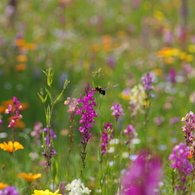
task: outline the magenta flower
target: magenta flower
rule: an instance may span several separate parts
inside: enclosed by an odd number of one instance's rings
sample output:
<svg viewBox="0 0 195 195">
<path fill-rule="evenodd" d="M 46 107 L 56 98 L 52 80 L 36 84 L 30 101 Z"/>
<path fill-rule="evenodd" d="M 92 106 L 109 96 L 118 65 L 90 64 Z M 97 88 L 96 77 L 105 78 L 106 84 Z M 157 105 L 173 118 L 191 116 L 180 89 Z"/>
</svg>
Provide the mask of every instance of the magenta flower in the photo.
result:
<svg viewBox="0 0 195 195">
<path fill-rule="evenodd" d="M 7 106 L 9 107 L 5 110 L 5 114 L 11 114 L 11 120 L 8 126 L 8 127 L 13 128 L 14 128 L 17 119 L 21 119 L 23 118 L 21 114 L 20 113 L 21 110 L 23 110 L 22 106 L 20 102 L 21 101 L 18 101 L 16 97 L 14 97 L 12 98 L 13 104 L 13 105 L 11 104 Z"/>
<path fill-rule="evenodd" d="M 145 150 L 144 150 L 139 153 L 139 154 L 137 158 L 126 170 L 122 176 L 121 180 L 122 190 L 120 194 L 121 195 L 156 195 L 158 194 L 157 190 L 159 181 L 160 181 L 162 174 L 162 163 L 159 157 L 155 156 L 154 156 L 149 152 Z"/>
<path fill-rule="evenodd" d="M 89 90 L 84 97 L 81 96 L 79 100 L 78 98 L 78 103 L 82 104 L 78 107 L 78 108 L 75 114 L 81 114 L 80 122 L 79 123 L 83 125 L 80 128 L 79 126 L 79 130 L 82 134 L 82 139 L 81 144 L 85 143 L 86 144 L 87 144 L 92 135 L 90 132 L 91 128 L 93 127 L 92 123 L 94 123 L 94 117 L 97 117 L 97 114 L 94 108 L 96 105 L 96 104 L 93 97 L 94 96 L 94 92 L 95 90 L 91 87 L 90 86 Z"/>
<path fill-rule="evenodd" d="M 177 170 L 179 178 L 179 185 L 175 186 L 179 192 L 180 191 L 183 190 L 185 193 L 187 184 L 184 183 L 186 183 L 186 179 L 187 175 L 188 175 L 192 174 L 193 168 L 193 166 L 189 163 L 188 158 L 189 155 L 191 150 L 190 149 L 187 145 L 183 143 L 180 143 L 173 148 L 173 153 L 169 155 L 169 160 L 172 160 L 171 167 L 171 168 L 175 168 Z"/>
<path fill-rule="evenodd" d="M 122 115 L 126 115 L 124 113 L 124 109 L 123 111 L 122 106 L 121 104 L 113 104 L 110 110 L 113 110 L 112 115 L 113 115 L 117 118 L 115 119 L 118 120 L 118 117 Z"/>
<path fill-rule="evenodd" d="M 114 136 L 112 134 L 114 133 L 112 125 L 112 123 L 107 123 L 104 125 L 104 129 L 102 133 L 100 133 L 101 136 L 100 141 L 102 141 L 101 145 L 99 146 L 102 148 L 101 153 L 104 154 L 106 153 L 108 149 L 109 141 L 110 141 L 112 140 Z"/>
<path fill-rule="evenodd" d="M 19 193 L 17 191 L 15 186 L 10 186 L 5 188 L 1 190 L 0 191 L 0 195 L 19 195 Z"/>
<path fill-rule="evenodd" d="M 171 167 L 171 168 L 175 168 L 176 169 L 180 172 L 185 176 L 189 174 L 191 174 L 191 172 L 193 168 L 191 164 L 189 162 L 187 158 L 189 155 L 191 150 L 187 145 L 183 143 L 180 143 L 173 148 L 173 153 L 169 155 L 169 160 L 172 160 Z"/>
<path fill-rule="evenodd" d="M 129 144 L 131 140 L 131 139 L 137 137 L 137 133 L 133 126 L 134 125 L 128 125 L 127 128 L 122 132 L 127 135 L 128 135 L 128 140 L 124 143 Z"/>
<path fill-rule="evenodd" d="M 79 130 L 82 134 L 82 138 L 81 143 L 82 147 L 81 156 L 83 166 L 83 170 L 81 170 L 81 175 L 86 165 L 85 158 L 86 160 L 86 148 L 90 138 L 92 137 L 92 133 L 91 135 L 90 131 L 93 126 L 92 124 L 95 122 L 93 117 L 97 117 L 97 114 L 94 108 L 96 105 L 95 101 L 94 100 L 94 89 L 88 85 L 85 90 L 86 94 L 84 97 L 82 95 L 78 100 L 78 102 L 80 105 L 77 110 L 75 114 L 81 114 L 81 117 L 79 123 L 83 125 L 80 128 L 79 126 Z"/>
<path fill-rule="evenodd" d="M 172 67 L 169 72 L 169 75 L 171 83 L 176 83 L 176 72 Z"/>
</svg>

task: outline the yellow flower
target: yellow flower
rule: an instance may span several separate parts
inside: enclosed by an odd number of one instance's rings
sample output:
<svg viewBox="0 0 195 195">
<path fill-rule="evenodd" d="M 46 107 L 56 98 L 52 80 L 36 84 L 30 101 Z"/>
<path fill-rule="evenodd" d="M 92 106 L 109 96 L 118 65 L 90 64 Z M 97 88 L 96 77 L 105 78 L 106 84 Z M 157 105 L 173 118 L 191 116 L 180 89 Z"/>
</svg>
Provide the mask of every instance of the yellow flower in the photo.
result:
<svg viewBox="0 0 195 195">
<path fill-rule="evenodd" d="M 186 59 L 184 59 L 188 62 L 190 62 L 194 60 L 194 57 L 192 55 L 188 54 L 187 56 L 186 54 Z"/>
<path fill-rule="evenodd" d="M 164 62 L 167 64 L 173 64 L 175 61 L 176 60 L 172 57 L 168 57 L 164 59 Z"/>
<path fill-rule="evenodd" d="M 16 59 L 17 59 L 17 61 L 21 63 L 25 63 L 27 60 L 28 59 L 26 55 L 22 54 L 20 55 L 18 55 Z"/>
<path fill-rule="evenodd" d="M 36 44 L 32 43 L 26 43 L 24 46 L 25 49 L 30 50 L 35 50 L 36 48 Z"/>
<path fill-rule="evenodd" d="M 164 20 L 164 14 L 163 13 L 159 11 L 155 11 L 154 15 L 155 19 L 158 19 L 156 20 L 160 21 Z"/>
<path fill-rule="evenodd" d="M 17 176 L 24 179 L 29 182 L 33 182 L 32 181 L 37 179 L 43 176 L 41 175 L 43 174 L 37 173 L 39 174 L 33 174 L 31 173 L 27 174 L 23 172 L 23 173 L 18 174 Z"/>
<path fill-rule="evenodd" d="M 163 57 L 179 56 L 181 53 L 179 49 L 175 48 L 163 47 L 162 49 L 157 52 L 157 56 L 162 58 Z"/>
<path fill-rule="evenodd" d="M 162 70 L 158 68 L 154 69 L 152 71 L 155 75 L 159 76 L 162 75 Z"/>
<path fill-rule="evenodd" d="M 9 186 L 9 185 L 1 183 L 0 184 L 0 189 L 2 189 Z"/>
<path fill-rule="evenodd" d="M 3 149 L 5 151 L 9 151 L 10 153 L 14 152 L 19 149 L 24 149 L 24 148 L 19 142 L 15 141 L 15 142 L 10 141 L 9 140 L 7 144 L 6 142 L 0 143 L 0 149 Z"/>
<path fill-rule="evenodd" d="M 194 53 L 195 51 L 195 45 L 189 45 L 188 47 L 188 51 L 192 53 Z"/>
<path fill-rule="evenodd" d="M 34 190 L 34 194 L 30 194 L 33 195 L 61 195 L 63 194 L 58 194 L 56 193 L 60 190 L 57 190 L 57 191 L 53 193 L 48 190 L 42 191 L 44 190 Z"/>
</svg>

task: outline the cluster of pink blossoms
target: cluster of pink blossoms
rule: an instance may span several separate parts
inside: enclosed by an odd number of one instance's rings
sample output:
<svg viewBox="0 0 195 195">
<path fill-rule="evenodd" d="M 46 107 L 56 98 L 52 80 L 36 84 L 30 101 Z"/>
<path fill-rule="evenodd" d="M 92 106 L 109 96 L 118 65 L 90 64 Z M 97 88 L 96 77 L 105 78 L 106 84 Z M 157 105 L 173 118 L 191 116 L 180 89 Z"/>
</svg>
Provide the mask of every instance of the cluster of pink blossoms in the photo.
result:
<svg viewBox="0 0 195 195">
<path fill-rule="evenodd" d="M 14 127 L 16 123 L 17 119 L 21 119 L 23 118 L 21 114 L 20 113 L 21 110 L 23 110 L 22 106 L 20 102 L 20 101 L 15 97 L 12 98 L 13 104 L 8 105 L 8 107 L 5 111 L 5 114 L 11 114 L 11 120 L 8 126 L 8 127 L 13 128 L 14 128 Z"/>
<path fill-rule="evenodd" d="M 119 116 L 124 115 L 125 115 L 123 108 L 122 110 L 122 105 L 120 104 L 113 104 L 110 110 L 113 110 L 112 115 L 114 115 L 116 119 L 116 122 L 118 120 Z"/>
<path fill-rule="evenodd" d="M 107 152 L 108 148 L 109 141 L 110 141 L 112 140 L 114 136 L 113 135 L 114 131 L 113 130 L 112 123 L 107 123 L 104 125 L 104 129 L 102 133 L 100 133 L 101 136 L 100 141 L 102 141 L 102 144 L 99 146 L 102 148 L 101 153 L 104 154 Z"/>
<path fill-rule="evenodd" d="M 129 144 L 131 141 L 131 139 L 137 137 L 137 133 L 133 126 L 134 125 L 129 124 L 131 125 L 126 126 L 128 127 L 122 132 L 127 135 L 128 135 L 128 140 L 124 143 Z"/>
<path fill-rule="evenodd" d="M 184 136 L 186 143 L 189 147 L 192 146 L 195 150 L 195 136 L 194 132 L 195 128 L 195 115 L 191 110 L 190 112 L 186 114 L 186 116 L 181 119 L 181 121 L 186 123 L 182 128 L 183 133 L 184 131 Z"/>
</svg>

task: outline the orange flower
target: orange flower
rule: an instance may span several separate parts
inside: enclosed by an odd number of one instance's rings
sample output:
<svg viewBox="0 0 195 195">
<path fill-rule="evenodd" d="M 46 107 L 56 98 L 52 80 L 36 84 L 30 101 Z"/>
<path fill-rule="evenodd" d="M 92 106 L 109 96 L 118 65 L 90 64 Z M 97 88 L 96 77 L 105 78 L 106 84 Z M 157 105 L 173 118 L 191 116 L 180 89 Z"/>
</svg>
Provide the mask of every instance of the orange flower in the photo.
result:
<svg viewBox="0 0 195 195">
<path fill-rule="evenodd" d="M 15 67 L 16 71 L 24 71 L 26 68 L 26 64 L 21 63 L 21 64 L 16 65 Z"/>
<path fill-rule="evenodd" d="M 0 106 L 0 114 L 3 109 L 4 111 L 2 112 L 6 111 L 4 110 L 7 109 L 8 105 L 12 105 L 13 107 L 13 101 L 12 99 L 5 101 L 2 102 L 2 106 Z M 29 104 L 27 103 L 21 103 L 21 105 L 23 109 L 24 110 L 28 108 Z"/>
<path fill-rule="evenodd" d="M 0 107 L 0 113 L 4 113 L 4 112 L 6 108 L 7 107 L 1 106 Z"/>
<path fill-rule="evenodd" d="M 18 177 L 22 178 L 29 182 L 33 182 L 32 181 L 37 179 L 43 176 L 41 175 L 43 174 L 37 173 L 39 174 L 33 174 L 31 173 L 27 174 L 23 172 L 23 173 L 18 174 Z"/>
<path fill-rule="evenodd" d="M 24 46 L 25 49 L 30 50 L 35 50 L 36 48 L 36 44 L 32 43 L 26 43 Z"/>
<path fill-rule="evenodd" d="M 9 186 L 9 185 L 1 183 L 0 184 L 0 190 L 4 188 Z"/>
<path fill-rule="evenodd" d="M 98 52 L 100 50 L 100 46 L 98 44 L 94 44 L 91 46 L 91 50 L 94 52 Z"/>
<path fill-rule="evenodd" d="M 153 71 L 155 75 L 159 76 L 162 75 L 162 70 L 158 68 L 151 70 Z"/>
<path fill-rule="evenodd" d="M 11 98 L 10 100 L 4 101 L 2 102 L 3 106 L 7 108 L 8 105 L 13 104 L 13 100 Z"/>
<path fill-rule="evenodd" d="M 28 108 L 29 106 L 29 104 L 27 103 L 21 103 L 21 105 L 23 109 L 24 110 Z"/>
<path fill-rule="evenodd" d="M 194 154 L 194 152 L 192 151 L 190 151 L 188 156 L 187 157 L 188 159 L 192 159 Z"/>
<path fill-rule="evenodd" d="M 110 35 L 107 34 L 102 36 L 102 40 L 103 44 L 109 44 L 109 46 L 112 42 L 112 39 Z"/>
<path fill-rule="evenodd" d="M 21 38 L 22 39 L 16 39 L 15 41 L 15 45 L 19 47 L 23 47 L 25 43 L 25 40 Z"/>
<path fill-rule="evenodd" d="M 20 54 L 22 55 L 18 55 L 16 59 L 18 60 L 16 61 L 23 63 L 27 61 L 27 57 L 28 56 L 24 55 Z"/>
<path fill-rule="evenodd" d="M 0 149 L 4 149 L 2 150 L 7 151 L 11 153 L 14 152 L 19 149 L 24 149 L 24 147 L 18 142 L 17 141 L 13 142 L 14 141 L 8 141 L 8 143 L 5 142 L 1 143 L 0 144 Z"/>
</svg>

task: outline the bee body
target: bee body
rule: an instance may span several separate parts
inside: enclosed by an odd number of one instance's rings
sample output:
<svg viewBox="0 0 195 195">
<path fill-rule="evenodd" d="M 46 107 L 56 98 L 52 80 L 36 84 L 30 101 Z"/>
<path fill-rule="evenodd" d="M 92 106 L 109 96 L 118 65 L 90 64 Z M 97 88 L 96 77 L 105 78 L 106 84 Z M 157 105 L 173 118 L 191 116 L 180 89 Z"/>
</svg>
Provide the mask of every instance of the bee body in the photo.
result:
<svg viewBox="0 0 195 195">
<path fill-rule="evenodd" d="M 94 89 L 100 93 L 100 94 L 105 95 L 106 93 L 105 88 L 103 88 L 99 86 Z"/>
</svg>

